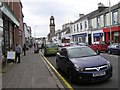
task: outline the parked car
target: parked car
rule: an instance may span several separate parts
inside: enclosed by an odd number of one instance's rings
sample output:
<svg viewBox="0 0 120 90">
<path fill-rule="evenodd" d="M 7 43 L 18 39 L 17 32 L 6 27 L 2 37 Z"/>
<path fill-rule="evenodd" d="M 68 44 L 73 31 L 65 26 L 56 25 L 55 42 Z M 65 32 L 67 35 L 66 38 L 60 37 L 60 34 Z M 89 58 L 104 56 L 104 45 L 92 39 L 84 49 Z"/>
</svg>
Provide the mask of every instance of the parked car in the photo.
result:
<svg viewBox="0 0 120 90">
<path fill-rule="evenodd" d="M 111 54 L 116 54 L 120 55 L 120 43 L 112 43 L 112 44 L 108 46 L 108 53 Z"/>
<path fill-rule="evenodd" d="M 104 58 L 98 54 L 93 50 L 90 47 L 86 46 L 69 46 L 71 47 L 66 47 L 62 48 L 60 52 L 57 53 L 56 58 L 56 68 L 61 70 L 67 75 L 71 82 L 83 82 L 81 83 L 86 82 L 98 82 L 102 81 L 107 80 L 112 77 L 112 67 L 109 61 Z"/>
<path fill-rule="evenodd" d="M 108 48 L 108 44 L 107 46 L 106 42 L 102 41 L 97 41 L 99 42 L 95 42 L 90 46 L 93 50 L 97 52 L 101 52 L 102 51 L 107 52 Z"/>
<path fill-rule="evenodd" d="M 88 44 L 86 43 L 78 43 L 78 45 L 83 46 L 88 46 Z"/>
<path fill-rule="evenodd" d="M 70 46 L 78 45 L 78 43 L 76 42 L 70 42 Z"/>
<path fill-rule="evenodd" d="M 55 56 L 58 50 L 58 45 L 57 45 L 54 43 L 49 43 L 45 45 L 43 51 L 45 56 L 49 55 L 53 55 L 54 54 Z"/>
</svg>

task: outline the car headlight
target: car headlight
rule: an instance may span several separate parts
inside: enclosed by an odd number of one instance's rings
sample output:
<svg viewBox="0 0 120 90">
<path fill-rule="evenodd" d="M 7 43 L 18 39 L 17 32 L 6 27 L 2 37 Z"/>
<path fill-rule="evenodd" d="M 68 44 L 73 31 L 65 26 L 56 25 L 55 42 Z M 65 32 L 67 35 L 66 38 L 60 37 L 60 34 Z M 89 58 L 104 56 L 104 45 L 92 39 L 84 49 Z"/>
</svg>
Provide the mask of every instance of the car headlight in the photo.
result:
<svg viewBox="0 0 120 90">
<path fill-rule="evenodd" d="M 110 67 L 111 65 L 109 61 L 107 61 L 107 66 Z"/>
<path fill-rule="evenodd" d="M 74 67 L 76 71 L 78 71 L 82 72 L 84 69 L 84 68 L 79 66 L 75 64 Z"/>
</svg>

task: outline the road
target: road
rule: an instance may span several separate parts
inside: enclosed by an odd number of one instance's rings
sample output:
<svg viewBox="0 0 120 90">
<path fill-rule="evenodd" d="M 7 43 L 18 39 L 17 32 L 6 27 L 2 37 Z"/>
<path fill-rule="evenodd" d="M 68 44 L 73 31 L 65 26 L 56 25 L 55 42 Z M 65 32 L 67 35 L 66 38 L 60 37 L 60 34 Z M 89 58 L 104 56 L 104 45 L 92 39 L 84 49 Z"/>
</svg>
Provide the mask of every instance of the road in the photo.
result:
<svg viewBox="0 0 120 90">
<path fill-rule="evenodd" d="M 90 88 L 111 88 L 109 89 L 114 88 L 118 88 L 118 58 L 120 58 L 120 56 L 107 54 L 105 53 L 101 53 L 100 55 L 109 60 L 111 63 L 113 67 L 113 75 L 111 79 L 110 80 L 99 83 L 89 84 L 81 84 L 83 85 L 79 84 L 74 84 L 70 83 L 67 77 L 66 78 L 66 74 L 65 76 L 60 70 L 59 72 L 67 81 L 74 89 L 87 88 L 85 87 Z M 55 56 L 50 56 L 46 57 L 52 65 L 56 68 L 55 61 Z"/>
</svg>

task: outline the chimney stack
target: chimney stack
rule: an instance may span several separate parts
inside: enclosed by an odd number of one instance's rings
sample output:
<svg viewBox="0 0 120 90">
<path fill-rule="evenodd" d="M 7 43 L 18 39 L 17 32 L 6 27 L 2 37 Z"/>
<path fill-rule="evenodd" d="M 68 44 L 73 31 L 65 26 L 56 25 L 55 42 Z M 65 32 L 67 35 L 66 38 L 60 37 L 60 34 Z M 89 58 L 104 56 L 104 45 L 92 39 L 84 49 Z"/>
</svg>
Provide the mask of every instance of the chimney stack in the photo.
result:
<svg viewBox="0 0 120 90">
<path fill-rule="evenodd" d="M 82 18 L 84 15 L 85 14 L 79 14 L 79 18 Z"/>
<path fill-rule="evenodd" d="M 104 10 L 106 7 L 105 8 L 104 4 L 101 3 L 101 1 L 99 4 L 98 2 L 98 9 L 100 12 Z"/>
</svg>

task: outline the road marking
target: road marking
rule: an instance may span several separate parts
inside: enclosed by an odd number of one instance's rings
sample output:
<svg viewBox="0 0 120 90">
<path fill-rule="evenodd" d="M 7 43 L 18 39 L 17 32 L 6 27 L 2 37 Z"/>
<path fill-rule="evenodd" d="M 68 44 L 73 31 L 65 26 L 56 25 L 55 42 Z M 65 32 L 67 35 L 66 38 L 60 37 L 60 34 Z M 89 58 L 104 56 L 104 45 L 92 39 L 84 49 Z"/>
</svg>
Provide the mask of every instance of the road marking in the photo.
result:
<svg viewBox="0 0 120 90">
<path fill-rule="evenodd" d="M 73 88 L 64 78 L 54 67 L 47 59 L 44 55 L 40 52 L 43 57 L 45 60 L 56 73 L 63 81 L 67 87 L 71 90 L 75 90 Z"/>
</svg>

